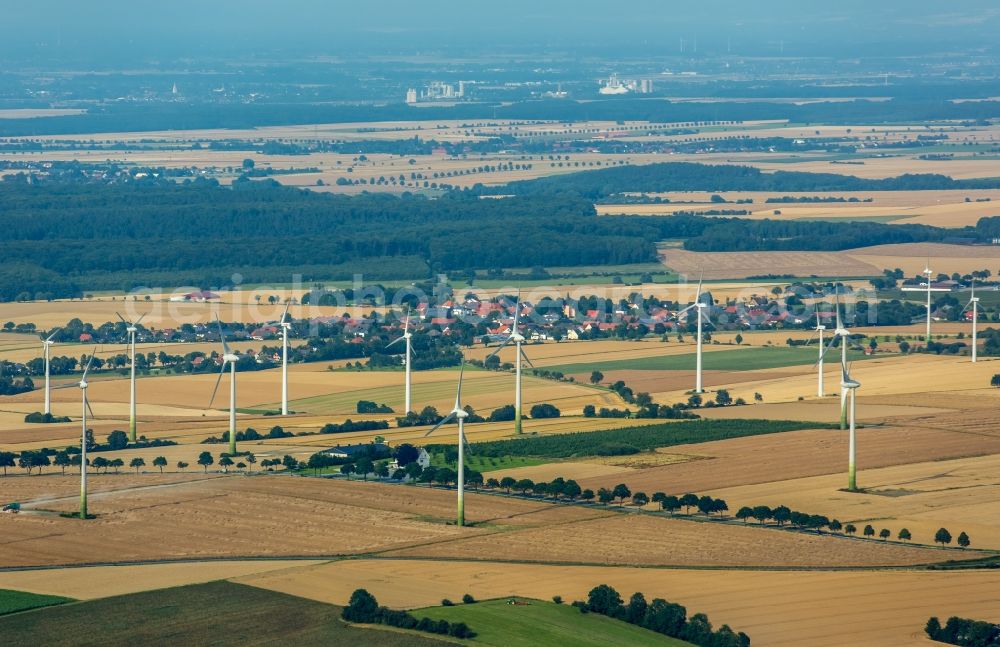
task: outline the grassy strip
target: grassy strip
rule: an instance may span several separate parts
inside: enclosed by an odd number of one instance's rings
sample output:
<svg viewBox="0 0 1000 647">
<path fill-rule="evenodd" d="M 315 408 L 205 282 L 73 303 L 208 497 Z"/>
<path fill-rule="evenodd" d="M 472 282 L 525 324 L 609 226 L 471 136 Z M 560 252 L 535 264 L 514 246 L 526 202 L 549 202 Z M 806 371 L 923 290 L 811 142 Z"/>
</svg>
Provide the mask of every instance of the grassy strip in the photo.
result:
<svg viewBox="0 0 1000 647">
<path fill-rule="evenodd" d="M 646 450 L 677 445 L 706 442 L 807 429 L 832 428 L 836 426 L 812 422 L 761 420 L 698 420 L 589 432 L 580 432 L 547 436 L 531 436 L 523 438 L 476 443 L 472 444 L 472 455 L 494 457 L 510 456 L 514 457 L 567 458 L 578 456 L 593 456 L 608 445 L 630 445 L 640 450 Z"/>
<path fill-rule="evenodd" d="M 596 614 L 582 614 L 575 607 L 547 602 L 517 598 L 519 605 L 509 604 L 507 599 L 493 600 L 447 607 L 433 607 L 415 611 L 414 615 L 468 624 L 477 634 L 472 642 L 499 647 L 560 647 L 571 645 L 583 647 L 632 646 L 638 647 L 647 646 L 683 647 L 690 643 L 667 637 L 637 626 Z"/>
<path fill-rule="evenodd" d="M 26 610 L 58 605 L 73 601 L 73 599 L 59 596 L 45 595 L 5 589 L 0 589 L 0 615 L 8 614 Z"/>
</svg>

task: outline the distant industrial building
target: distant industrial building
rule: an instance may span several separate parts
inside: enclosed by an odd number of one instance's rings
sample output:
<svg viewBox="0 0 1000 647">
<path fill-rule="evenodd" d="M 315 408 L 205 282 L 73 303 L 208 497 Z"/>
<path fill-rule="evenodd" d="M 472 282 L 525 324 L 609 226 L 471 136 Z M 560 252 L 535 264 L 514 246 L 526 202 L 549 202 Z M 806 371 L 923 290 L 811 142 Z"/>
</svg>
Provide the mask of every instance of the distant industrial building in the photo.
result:
<svg viewBox="0 0 1000 647">
<path fill-rule="evenodd" d="M 432 81 L 421 93 L 412 88 L 407 90 L 406 101 L 409 105 L 421 102 L 444 101 L 452 101 L 464 99 L 466 95 L 466 81 L 460 81 L 456 84 L 439 81 Z"/>
<path fill-rule="evenodd" d="M 618 74 L 612 74 L 609 78 L 602 81 L 599 93 L 603 95 L 621 95 L 630 93 L 645 94 L 649 94 L 653 93 L 653 80 L 648 78 L 640 79 L 631 79 L 625 80 L 619 79 Z"/>
</svg>

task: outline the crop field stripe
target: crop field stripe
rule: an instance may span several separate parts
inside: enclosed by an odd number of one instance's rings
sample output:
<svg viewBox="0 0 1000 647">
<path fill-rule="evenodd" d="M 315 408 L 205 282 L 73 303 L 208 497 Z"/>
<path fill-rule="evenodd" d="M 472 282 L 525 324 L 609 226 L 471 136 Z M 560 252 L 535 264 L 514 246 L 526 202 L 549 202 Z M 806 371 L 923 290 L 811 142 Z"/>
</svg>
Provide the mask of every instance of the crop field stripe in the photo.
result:
<svg viewBox="0 0 1000 647">
<path fill-rule="evenodd" d="M 13 613 L 39 608 L 63 604 L 75 601 L 71 598 L 51 595 L 45 595 L 6 589 L 0 589 L 0 616 Z"/>
</svg>

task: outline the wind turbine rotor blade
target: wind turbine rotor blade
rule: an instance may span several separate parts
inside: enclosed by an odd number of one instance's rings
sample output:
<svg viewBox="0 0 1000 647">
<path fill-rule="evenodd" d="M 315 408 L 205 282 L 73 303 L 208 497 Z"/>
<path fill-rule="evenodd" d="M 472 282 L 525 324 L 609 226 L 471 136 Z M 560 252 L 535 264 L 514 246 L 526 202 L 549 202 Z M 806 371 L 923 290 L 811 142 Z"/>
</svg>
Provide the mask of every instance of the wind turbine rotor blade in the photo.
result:
<svg viewBox="0 0 1000 647">
<path fill-rule="evenodd" d="M 696 303 L 700 302 L 700 298 L 702 293 L 704 271 L 702 269 L 699 279 L 696 295 Z"/>
<path fill-rule="evenodd" d="M 461 395 L 463 382 L 464 372 L 464 356 L 460 366 L 460 373 L 456 395 L 455 411 L 461 410 Z"/>
<path fill-rule="evenodd" d="M 512 337 L 508 335 L 504 340 L 491 354 L 486 357 L 486 361 L 487 360 L 498 354 L 498 353 L 512 341 Z"/>
<path fill-rule="evenodd" d="M 225 338 L 221 324 L 221 322 L 218 317 L 216 317 L 217 325 L 220 337 L 221 343 L 223 347 L 224 352 L 225 356 L 230 354 L 229 348 Z"/>
<path fill-rule="evenodd" d="M 430 430 L 423 435 L 426 437 L 430 435 L 436 431 L 442 426 L 455 418 L 455 412 L 451 412 L 444 418 L 434 426 Z"/>
<path fill-rule="evenodd" d="M 519 320 L 520 306 L 520 288 L 518 288 L 516 297 L 515 308 L 514 322 L 513 327 L 513 332 L 517 334 Z"/>
<path fill-rule="evenodd" d="M 709 317 L 700 307 L 698 313 L 704 324 L 706 324 L 711 327 L 715 328 L 715 326 L 711 321 Z"/>
<path fill-rule="evenodd" d="M 696 305 L 692 305 L 685 308 L 677 313 L 677 317 L 679 318 L 693 309 L 697 307 Z"/>
<path fill-rule="evenodd" d="M 286 304 L 282 315 L 280 321 L 281 325 L 285 323 L 290 304 L 290 301 L 286 301 Z"/>
<path fill-rule="evenodd" d="M 531 361 L 527 356 L 523 348 L 520 351 L 521 356 L 526 363 L 532 368 L 535 368 L 534 364 Z"/>
<path fill-rule="evenodd" d="M 47 342 L 52 340 L 55 336 L 61 329 L 61 327 L 54 330 L 53 330 L 49 337 L 46 340 Z"/>
<path fill-rule="evenodd" d="M 388 344 L 387 344 L 385 348 L 387 348 L 391 347 L 396 344 L 405 339 L 403 336 L 400 336 Z"/>
<path fill-rule="evenodd" d="M 84 401 L 89 412 L 92 418 L 96 418 L 96 416 L 93 411 L 89 402 L 89 398 L 87 396 L 85 390 L 83 395 Z"/>
<path fill-rule="evenodd" d="M 218 375 L 217 381 L 213 390 L 211 398 L 209 403 L 208 408 L 211 409 L 223 376 L 225 372 L 226 366 L 226 362 L 224 361 L 221 369 Z"/>
<path fill-rule="evenodd" d="M 96 349 L 91 355 L 87 363 L 84 371 L 82 377 L 81 381 L 85 381 L 94 359 L 96 353 Z"/>
<path fill-rule="evenodd" d="M 139 323 L 143 320 L 147 313 L 143 313 L 133 324 L 133 326 L 138 326 Z"/>
<path fill-rule="evenodd" d="M 116 311 L 115 314 L 121 321 L 127 325 L 129 325 L 129 323 L 121 314 Z"/>
</svg>

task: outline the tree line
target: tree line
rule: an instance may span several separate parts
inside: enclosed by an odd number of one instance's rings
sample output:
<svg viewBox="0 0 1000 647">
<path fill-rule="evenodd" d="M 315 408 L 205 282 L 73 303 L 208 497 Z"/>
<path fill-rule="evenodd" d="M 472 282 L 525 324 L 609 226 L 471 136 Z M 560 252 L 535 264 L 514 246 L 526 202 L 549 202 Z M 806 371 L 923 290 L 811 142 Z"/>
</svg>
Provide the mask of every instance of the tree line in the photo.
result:
<svg viewBox="0 0 1000 647">
<path fill-rule="evenodd" d="M 684 606 L 658 598 L 648 602 L 641 592 L 634 593 L 626 604 L 617 590 L 605 583 L 593 588 L 589 593 L 586 601 L 576 601 L 572 604 L 583 613 L 597 613 L 702 647 L 751 647 L 750 637 L 742 632 L 735 632 L 727 624 L 714 631 L 707 615 L 700 613 L 687 617 L 687 611 Z"/>
</svg>

